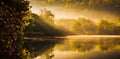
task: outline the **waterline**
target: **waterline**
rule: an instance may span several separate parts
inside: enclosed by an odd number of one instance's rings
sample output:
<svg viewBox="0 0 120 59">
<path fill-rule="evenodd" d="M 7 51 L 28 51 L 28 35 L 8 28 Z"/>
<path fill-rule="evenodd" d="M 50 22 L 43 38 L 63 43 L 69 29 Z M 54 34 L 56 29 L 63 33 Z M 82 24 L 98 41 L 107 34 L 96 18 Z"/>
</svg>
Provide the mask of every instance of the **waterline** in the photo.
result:
<svg viewBox="0 0 120 59">
<path fill-rule="evenodd" d="M 56 38 L 120 38 L 120 35 L 67 35 L 69 36 L 61 37 L 53 37 Z"/>
</svg>

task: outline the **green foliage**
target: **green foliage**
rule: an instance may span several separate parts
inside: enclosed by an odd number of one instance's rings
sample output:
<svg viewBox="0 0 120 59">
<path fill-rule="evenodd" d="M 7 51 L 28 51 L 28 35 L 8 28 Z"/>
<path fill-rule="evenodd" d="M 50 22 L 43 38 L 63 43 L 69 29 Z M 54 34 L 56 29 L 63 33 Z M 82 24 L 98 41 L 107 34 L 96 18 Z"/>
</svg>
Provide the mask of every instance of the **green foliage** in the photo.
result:
<svg viewBox="0 0 120 59">
<path fill-rule="evenodd" d="M 29 13 L 28 15 L 23 18 L 23 20 L 27 20 L 25 22 L 26 27 L 24 31 L 25 32 L 33 32 L 31 31 L 35 28 L 34 19 L 32 16 L 32 13 Z"/>
<path fill-rule="evenodd" d="M 22 53 L 22 48 L 23 50 L 22 46 L 23 42 L 22 41 L 24 33 L 23 35 L 23 29 L 24 29 L 26 25 L 25 24 L 26 21 L 29 21 L 27 20 L 23 20 L 23 17 L 28 14 L 29 8 L 29 2 L 26 0 L 0 0 L 0 58 L 5 59 L 23 59 L 21 58 L 25 55 Z"/>
</svg>

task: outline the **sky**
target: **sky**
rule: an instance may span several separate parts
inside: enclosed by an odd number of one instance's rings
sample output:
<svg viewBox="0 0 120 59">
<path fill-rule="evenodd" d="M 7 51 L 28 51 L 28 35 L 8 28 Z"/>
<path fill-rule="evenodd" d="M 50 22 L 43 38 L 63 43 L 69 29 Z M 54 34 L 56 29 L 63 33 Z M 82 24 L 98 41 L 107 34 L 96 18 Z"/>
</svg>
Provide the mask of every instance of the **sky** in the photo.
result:
<svg viewBox="0 0 120 59">
<path fill-rule="evenodd" d="M 51 10 L 51 12 L 55 15 L 55 19 L 64 18 L 75 18 L 84 17 L 86 18 L 98 20 L 99 19 L 115 19 L 120 18 L 120 10 L 119 12 L 120 8 L 120 0 L 28 0 L 30 1 L 30 5 L 33 7 L 30 9 L 33 13 L 40 14 L 40 10 L 42 9 L 46 9 Z"/>
</svg>

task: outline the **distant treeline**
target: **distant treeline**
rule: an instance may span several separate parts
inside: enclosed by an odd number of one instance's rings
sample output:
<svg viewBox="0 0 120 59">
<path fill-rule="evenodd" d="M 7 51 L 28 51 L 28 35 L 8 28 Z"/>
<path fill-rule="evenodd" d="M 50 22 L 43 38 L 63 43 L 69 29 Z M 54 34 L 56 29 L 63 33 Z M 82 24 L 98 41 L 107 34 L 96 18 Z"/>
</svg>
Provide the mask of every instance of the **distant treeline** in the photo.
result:
<svg viewBox="0 0 120 59">
<path fill-rule="evenodd" d="M 85 35 L 83 34 L 87 35 L 91 34 L 92 35 L 97 35 L 95 34 L 100 35 L 119 35 L 120 33 L 120 19 L 114 20 L 99 20 L 95 21 L 88 19 L 84 18 L 81 18 L 77 19 L 62 19 L 56 20 L 57 27 L 58 26 L 65 28 L 64 29 L 74 33 L 75 34 L 81 34 Z"/>
<path fill-rule="evenodd" d="M 53 13 L 49 10 L 43 9 L 45 10 L 41 10 L 41 15 L 39 15 L 31 13 L 32 16 L 31 19 L 29 26 L 28 25 L 25 31 L 27 34 L 28 36 L 28 34 L 33 35 L 31 34 L 35 35 L 33 34 L 39 35 L 37 34 L 44 35 L 69 35 L 73 34 L 88 35 L 119 35 L 120 33 L 120 19 L 112 20 L 107 19 L 95 20 L 91 20 L 86 18 L 70 19 L 66 19 L 68 18 L 64 19 L 64 18 L 55 20 L 54 18 L 54 14 L 51 14 Z"/>
</svg>

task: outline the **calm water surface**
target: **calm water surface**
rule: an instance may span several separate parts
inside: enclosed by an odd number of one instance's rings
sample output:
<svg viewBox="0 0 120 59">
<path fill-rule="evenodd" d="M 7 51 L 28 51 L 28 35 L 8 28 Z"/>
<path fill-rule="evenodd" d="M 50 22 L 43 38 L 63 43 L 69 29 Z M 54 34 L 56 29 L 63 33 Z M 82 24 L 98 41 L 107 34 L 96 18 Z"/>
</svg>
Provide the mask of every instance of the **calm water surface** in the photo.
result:
<svg viewBox="0 0 120 59">
<path fill-rule="evenodd" d="M 36 55 L 34 57 L 34 59 L 120 59 L 120 36 L 107 36 L 109 35 L 103 36 L 98 36 L 100 35 L 96 36 L 95 35 L 91 36 L 88 36 L 84 35 L 84 36 L 75 35 L 73 36 L 60 37 L 48 38 L 37 38 L 37 40 L 33 41 L 35 42 L 29 41 L 32 42 L 28 44 L 30 45 L 34 48 L 33 52 L 34 50 L 34 54 L 32 55 Z M 43 39 L 45 40 L 42 40 Z"/>
</svg>

